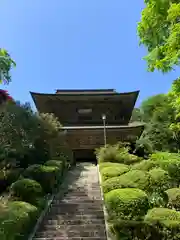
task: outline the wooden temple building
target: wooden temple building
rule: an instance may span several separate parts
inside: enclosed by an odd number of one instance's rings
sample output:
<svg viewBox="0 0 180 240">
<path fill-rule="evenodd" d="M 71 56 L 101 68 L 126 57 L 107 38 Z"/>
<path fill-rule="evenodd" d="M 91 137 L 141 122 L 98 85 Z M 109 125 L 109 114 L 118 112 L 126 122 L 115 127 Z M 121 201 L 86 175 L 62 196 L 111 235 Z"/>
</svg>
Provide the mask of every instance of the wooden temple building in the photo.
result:
<svg viewBox="0 0 180 240">
<path fill-rule="evenodd" d="M 57 90 L 55 94 L 50 94 L 30 92 L 38 111 L 46 113 L 54 113 L 56 117 L 58 117 L 63 127 L 67 143 L 73 151 L 76 158 L 85 158 L 90 157 L 93 153 L 95 148 L 102 146 L 106 143 L 111 144 L 117 143 L 119 141 L 133 141 L 140 137 L 144 129 L 143 124 L 137 123 L 129 123 L 139 92 L 139 91 L 123 93 L 119 93 L 112 89 L 103 89 L 99 90 Z"/>
</svg>

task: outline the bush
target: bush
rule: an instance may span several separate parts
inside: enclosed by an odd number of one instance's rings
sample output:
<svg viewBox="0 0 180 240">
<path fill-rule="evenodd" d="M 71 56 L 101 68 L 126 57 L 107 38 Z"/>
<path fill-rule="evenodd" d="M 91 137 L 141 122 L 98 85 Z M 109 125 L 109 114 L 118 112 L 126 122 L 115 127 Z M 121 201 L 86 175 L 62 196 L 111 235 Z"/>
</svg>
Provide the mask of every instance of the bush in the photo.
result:
<svg viewBox="0 0 180 240">
<path fill-rule="evenodd" d="M 168 197 L 168 203 L 169 207 L 174 208 L 179 211 L 180 209 L 180 188 L 170 188 L 172 189 L 168 189 L 166 192 L 166 193 Z"/>
<path fill-rule="evenodd" d="M 31 203 L 31 204 L 35 205 L 37 201 L 37 199 L 43 196 L 43 192 L 42 188 L 40 184 L 34 180 L 30 179 L 22 179 L 17 181 L 11 185 L 11 196 L 17 197 L 19 200 Z"/>
<path fill-rule="evenodd" d="M 145 217 L 145 222 L 152 226 L 153 226 L 155 232 L 157 233 L 156 238 L 157 239 L 175 240 L 180 239 L 180 212 L 175 211 L 175 210 L 164 208 L 152 208 L 154 209 L 150 209 Z"/>
<path fill-rule="evenodd" d="M 105 181 L 102 185 L 103 187 L 103 191 L 106 193 L 114 189 L 123 188 L 138 188 L 143 190 L 147 188 L 149 184 L 149 176 L 146 172 L 138 170 L 132 170 L 118 177 L 114 177 Z"/>
<path fill-rule="evenodd" d="M 45 165 L 48 166 L 53 166 L 58 167 L 61 173 L 63 173 L 64 166 L 64 162 L 56 160 L 50 160 L 46 162 Z"/>
<path fill-rule="evenodd" d="M 105 195 L 105 202 L 110 218 L 116 220 L 116 219 L 127 220 L 138 220 L 142 218 L 146 213 L 149 207 L 148 200 L 146 193 L 139 189 L 134 189 L 127 188 L 123 189 L 119 189 L 113 190 L 106 194 Z"/>
<path fill-rule="evenodd" d="M 21 171 L 21 169 L 9 169 L 7 170 L 0 170 L 0 191 L 1 193 L 6 190 L 8 186 L 9 186 L 15 181 L 19 178 Z"/>
<path fill-rule="evenodd" d="M 120 166 L 111 166 L 103 168 L 101 171 L 102 180 L 104 181 L 110 178 L 119 176 L 129 171 L 129 167 L 127 165 L 123 164 L 117 164 Z"/>
<path fill-rule="evenodd" d="M 24 171 L 24 177 L 33 179 L 40 183 L 43 189 L 46 193 L 52 193 L 52 192 L 58 185 L 61 179 L 61 174 L 59 168 L 54 166 L 35 165 L 34 165 L 33 165 L 29 167 Z"/>
<path fill-rule="evenodd" d="M 137 163 L 131 166 L 133 167 L 130 167 L 134 170 L 137 170 L 148 171 L 153 168 L 156 167 L 157 167 L 157 165 L 154 161 L 150 160 L 144 160 L 139 163 Z"/>
<path fill-rule="evenodd" d="M 176 183 L 177 181 L 177 186 L 180 182 L 180 154 L 176 153 L 161 152 L 157 152 L 157 153 L 152 154 L 150 158 L 153 161 L 161 168 L 166 171 L 168 171 L 169 175 L 173 178 Z"/>
<path fill-rule="evenodd" d="M 13 201 L 15 202 L 10 202 L 5 206 L 1 206 L 0 223 L 0 239 L 3 240 L 7 240 L 22 239 L 26 236 L 25 240 L 26 239 L 34 224 L 37 218 L 38 214 L 38 209 L 34 206 L 28 203 L 17 201 Z"/>
<path fill-rule="evenodd" d="M 168 173 L 169 172 L 167 172 L 160 168 L 154 168 L 149 171 L 150 179 L 149 190 L 152 192 L 164 192 L 162 191 L 166 190 L 172 186 L 172 181 Z"/>
<path fill-rule="evenodd" d="M 100 171 L 107 167 L 118 167 L 122 165 L 118 163 L 106 162 L 102 162 L 104 163 L 100 163 L 99 166 Z"/>
<path fill-rule="evenodd" d="M 129 151 L 128 147 L 124 147 L 118 144 L 114 145 L 108 145 L 105 147 L 99 148 L 101 149 L 96 150 L 96 155 L 99 163 L 106 162 L 122 163 L 127 164 L 131 164 L 137 162 L 141 161 L 140 160 L 137 156 L 134 155 L 129 153 L 128 151 Z"/>
</svg>

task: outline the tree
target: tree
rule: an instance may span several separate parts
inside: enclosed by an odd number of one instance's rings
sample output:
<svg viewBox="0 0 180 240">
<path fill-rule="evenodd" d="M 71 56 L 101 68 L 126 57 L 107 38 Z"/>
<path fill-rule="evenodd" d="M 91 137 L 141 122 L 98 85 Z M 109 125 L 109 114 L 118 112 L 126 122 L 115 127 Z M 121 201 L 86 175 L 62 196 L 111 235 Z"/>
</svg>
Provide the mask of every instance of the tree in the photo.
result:
<svg viewBox="0 0 180 240">
<path fill-rule="evenodd" d="M 142 114 L 140 109 L 138 108 L 134 108 L 132 114 L 130 122 L 141 122 L 142 120 Z"/>
<path fill-rule="evenodd" d="M 10 72 L 12 68 L 12 67 L 16 66 L 15 62 L 12 59 L 9 54 L 5 49 L 0 48 L 0 83 L 9 84 L 7 83 L 11 82 L 11 77 Z"/>
<path fill-rule="evenodd" d="M 147 62 L 149 71 L 154 71 L 155 69 L 159 70 L 163 72 L 167 72 L 173 69 L 174 66 L 179 65 L 180 61 L 180 4 L 179 0 L 145 0 L 145 7 L 142 12 L 141 16 L 141 20 L 138 25 L 138 34 L 140 38 L 140 43 L 147 47 L 148 54 L 145 58 Z"/>
<path fill-rule="evenodd" d="M 153 150 L 166 151 L 177 151 L 177 146 L 178 148 L 177 142 L 174 138 L 173 132 L 170 128 L 170 126 L 174 120 L 175 116 L 175 113 L 173 108 L 168 94 L 159 94 L 149 98 L 142 102 L 141 106 L 140 107 L 141 117 L 142 121 L 146 123 L 144 132 L 143 133 L 139 141 L 138 142 L 139 145 L 143 145 L 145 144 L 151 146 Z"/>
</svg>

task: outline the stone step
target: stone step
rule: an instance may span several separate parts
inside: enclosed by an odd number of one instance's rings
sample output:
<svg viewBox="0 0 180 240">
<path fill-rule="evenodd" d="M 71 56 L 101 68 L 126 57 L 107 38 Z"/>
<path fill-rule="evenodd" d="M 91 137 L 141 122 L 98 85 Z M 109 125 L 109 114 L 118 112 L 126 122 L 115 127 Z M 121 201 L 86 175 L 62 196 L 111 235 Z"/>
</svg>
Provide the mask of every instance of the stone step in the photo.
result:
<svg viewBox="0 0 180 240">
<path fill-rule="evenodd" d="M 99 200 L 98 203 L 88 204 L 90 203 L 75 203 L 77 202 L 71 203 L 61 203 L 55 204 L 57 203 L 52 203 L 51 208 L 49 209 L 56 208 L 60 208 L 63 212 L 68 211 L 68 210 L 73 208 L 74 209 L 85 209 L 89 208 L 87 209 L 97 210 L 102 209 L 103 206 L 101 202 Z"/>
<path fill-rule="evenodd" d="M 100 220 L 104 220 L 104 213 L 97 215 L 93 213 L 94 214 L 88 214 L 84 215 L 80 214 L 76 214 L 75 218 L 73 218 L 74 221 L 74 219 L 79 220 L 94 220 L 92 219 Z M 67 221 L 72 220 L 72 216 L 73 215 L 63 215 L 59 214 L 61 215 L 51 214 L 50 213 L 46 215 L 45 218 L 47 220 L 59 220 L 57 221 L 62 220 Z"/>
<path fill-rule="evenodd" d="M 98 197 L 94 196 L 79 197 L 71 196 L 66 196 L 63 198 L 63 202 L 73 201 L 73 202 L 75 201 L 77 203 L 82 202 L 86 202 L 87 204 L 88 200 L 90 202 L 102 201 L 102 199 L 99 195 Z"/>
<path fill-rule="evenodd" d="M 103 218 L 101 219 L 89 218 L 91 219 L 84 219 L 78 218 L 80 219 L 74 218 L 76 219 L 68 219 L 70 220 L 60 219 L 55 220 L 53 219 L 46 219 L 41 223 L 44 225 L 48 225 L 46 224 L 51 225 L 77 225 L 94 224 L 101 225 L 99 224 L 104 224 L 105 222 Z"/>
<path fill-rule="evenodd" d="M 106 232 L 104 226 L 100 228 L 94 228 L 94 226 L 90 227 L 92 225 L 88 226 L 87 228 L 87 226 L 83 228 L 83 227 L 80 226 L 72 228 L 61 229 L 61 228 L 54 230 L 56 231 L 44 230 L 43 228 L 41 232 L 41 228 L 38 233 L 37 231 L 36 237 L 46 237 L 50 238 L 65 237 L 71 237 L 69 238 L 76 237 L 106 237 Z"/>
<path fill-rule="evenodd" d="M 63 231 L 75 231 L 73 230 L 77 231 L 77 230 L 81 232 L 82 231 L 89 230 L 87 231 L 92 231 L 100 229 L 103 230 L 101 229 L 105 230 L 105 228 L 103 224 L 90 224 L 92 225 L 86 224 L 81 224 L 73 225 L 75 224 L 71 225 L 72 224 L 68 225 L 56 225 L 48 224 L 43 226 L 39 229 L 45 231 L 54 231 L 58 230 Z"/>
<path fill-rule="evenodd" d="M 39 237 L 35 237 L 34 240 L 107 240 L 107 238 L 105 237 L 70 237 L 72 238 L 66 237 L 57 237 L 54 239 L 55 238 L 50 238 L 44 237 L 46 238 Z"/>
<path fill-rule="evenodd" d="M 104 215 L 103 209 L 103 205 L 99 183 L 97 167 L 85 164 L 79 164 L 74 170 L 69 172 L 67 178 L 66 182 L 61 189 L 61 193 L 57 194 L 44 218 L 39 227 L 33 240 L 107 240 Z M 63 199 L 62 196 L 62 191 L 63 193 Z"/>
<path fill-rule="evenodd" d="M 80 198 L 76 197 L 78 198 L 70 197 L 66 197 L 61 201 L 64 203 L 73 203 L 75 202 L 79 204 L 82 203 L 87 203 L 91 204 L 96 203 L 98 204 L 101 200 L 102 202 L 102 199 L 98 197 L 93 197 L 86 199 L 88 198 Z"/>
<path fill-rule="evenodd" d="M 90 209 L 86 208 L 88 209 L 81 208 L 77 209 L 69 207 L 69 210 L 63 210 L 62 208 L 56 207 L 51 207 L 50 211 L 48 212 L 53 215 L 56 214 L 67 215 L 75 217 L 75 215 L 91 214 L 97 215 L 100 216 L 104 214 L 105 213 L 101 210 L 103 209 L 96 209 L 94 210 Z"/>
</svg>

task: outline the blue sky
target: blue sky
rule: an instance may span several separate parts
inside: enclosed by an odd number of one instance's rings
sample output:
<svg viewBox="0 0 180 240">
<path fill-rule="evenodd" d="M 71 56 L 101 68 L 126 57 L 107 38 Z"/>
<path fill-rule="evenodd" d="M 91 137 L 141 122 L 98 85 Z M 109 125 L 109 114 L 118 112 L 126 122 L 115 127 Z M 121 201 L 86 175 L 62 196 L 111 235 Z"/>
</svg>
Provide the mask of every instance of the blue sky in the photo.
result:
<svg viewBox="0 0 180 240">
<path fill-rule="evenodd" d="M 17 67 L 12 71 L 12 83 L 4 88 L 9 90 L 13 97 L 23 102 L 28 101 L 32 103 L 32 101 L 29 91 L 52 93 L 57 89 L 98 88 L 114 88 L 118 91 L 122 92 L 140 90 L 140 95 L 137 104 L 147 97 L 159 93 L 167 92 L 170 87 L 173 80 L 180 75 L 180 71 L 173 72 L 165 75 L 157 72 L 153 73 L 148 73 L 146 69 L 146 62 L 141 58 L 147 53 L 143 47 L 139 47 L 136 27 L 139 20 L 141 11 L 144 5 L 142 0 L 137 1 L 101 0 L 38 0 L 34 1 L 30 0 L 20 0 L 16 1 L 8 0 L 2 0 L 0 4 L 1 5 L 0 24 L 1 33 L 0 40 L 0 47 L 6 48 L 10 53 L 17 63 Z"/>
</svg>

